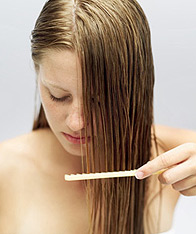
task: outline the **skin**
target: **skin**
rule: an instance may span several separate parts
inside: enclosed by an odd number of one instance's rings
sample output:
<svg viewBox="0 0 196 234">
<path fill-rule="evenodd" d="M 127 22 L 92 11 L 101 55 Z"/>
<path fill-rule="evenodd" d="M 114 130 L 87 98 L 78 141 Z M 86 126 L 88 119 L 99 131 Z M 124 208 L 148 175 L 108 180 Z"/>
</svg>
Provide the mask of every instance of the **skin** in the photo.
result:
<svg viewBox="0 0 196 234">
<path fill-rule="evenodd" d="M 88 224 L 87 211 L 85 200 L 85 194 L 83 183 L 79 181 L 70 183 L 64 180 L 64 174 L 81 173 L 81 154 L 86 151 L 83 145 L 82 153 L 80 147 L 67 141 L 62 134 L 63 131 L 71 135 L 84 135 L 84 121 L 82 110 L 81 72 L 78 59 L 75 53 L 68 51 L 64 51 L 60 52 L 50 51 L 40 64 L 40 69 L 38 73 L 38 83 L 41 100 L 51 129 L 41 129 L 4 142 L 0 143 L 0 197 L 1 201 L 0 208 L 1 213 L 0 226 L 0 233 L 38 234 L 45 233 L 49 234 L 58 233 L 81 234 L 86 233 Z M 159 232 L 167 231 L 172 225 L 172 220 L 175 206 L 180 194 L 188 196 L 196 195 L 195 190 L 196 182 L 195 178 L 196 170 L 196 133 L 192 131 L 156 125 L 155 128 L 157 137 L 163 141 L 166 147 L 166 152 L 159 147 L 160 155 L 156 157 L 154 146 L 152 152 L 152 160 L 137 171 L 143 172 L 145 178 L 148 177 L 150 182 L 149 198 L 154 196 L 159 190 L 160 181 L 165 186 L 163 190 L 163 205 L 161 211 L 161 220 Z M 159 199 L 158 197 L 154 199 L 149 211 L 154 217 L 158 217 L 157 210 Z M 55 102 L 51 100 L 49 92 L 58 98 L 67 96 L 70 97 L 62 102 Z M 173 167 L 158 176 L 150 176 L 154 171 Z M 49 83 L 55 84 L 69 91 L 65 91 L 52 87 Z M 155 224 L 159 221 L 154 220 Z"/>
</svg>

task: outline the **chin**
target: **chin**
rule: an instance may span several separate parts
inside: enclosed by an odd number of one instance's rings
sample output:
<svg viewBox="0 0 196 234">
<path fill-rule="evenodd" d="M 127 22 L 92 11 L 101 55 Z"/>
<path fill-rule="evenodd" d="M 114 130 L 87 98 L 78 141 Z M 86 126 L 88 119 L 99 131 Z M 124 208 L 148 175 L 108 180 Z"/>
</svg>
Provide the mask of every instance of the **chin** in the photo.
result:
<svg viewBox="0 0 196 234">
<path fill-rule="evenodd" d="M 82 153 L 80 149 L 70 149 L 70 147 L 64 147 L 65 151 L 74 156 L 76 156 L 80 157 L 85 156 L 85 154 L 84 149 Z"/>
</svg>

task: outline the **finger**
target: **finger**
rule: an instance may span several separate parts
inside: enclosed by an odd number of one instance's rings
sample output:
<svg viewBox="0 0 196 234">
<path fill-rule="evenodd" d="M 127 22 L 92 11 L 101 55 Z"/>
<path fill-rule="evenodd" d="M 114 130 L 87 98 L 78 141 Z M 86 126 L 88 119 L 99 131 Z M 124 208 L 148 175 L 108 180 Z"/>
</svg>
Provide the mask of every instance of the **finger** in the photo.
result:
<svg viewBox="0 0 196 234">
<path fill-rule="evenodd" d="M 196 194 L 196 186 L 193 187 L 186 190 L 180 191 L 181 194 L 185 196 L 195 196 Z"/>
<path fill-rule="evenodd" d="M 141 179 L 145 178 L 158 171 L 175 165 L 178 164 L 183 161 L 190 157 L 193 151 L 193 144 L 191 143 L 186 143 L 164 153 L 158 156 L 154 159 L 150 161 L 138 169 L 136 173 L 136 178 Z"/>
<path fill-rule="evenodd" d="M 160 175 L 159 175 L 158 179 L 159 179 L 161 183 L 166 184 L 173 184 L 186 178 L 194 174 L 196 174 L 196 170 L 193 166 L 192 160 L 188 160 L 171 168 L 167 170 Z"/>
<path fill-rule="evenodd" d="M 195 186 L 196 186 L 196 175 L 191 175 L 193 176 L 189 176 L 189 177 L 177 182 L 173 184 L 172 185 L 173 189 L 180 192 L 181 191 L 189 189 Z"/>
</svg>

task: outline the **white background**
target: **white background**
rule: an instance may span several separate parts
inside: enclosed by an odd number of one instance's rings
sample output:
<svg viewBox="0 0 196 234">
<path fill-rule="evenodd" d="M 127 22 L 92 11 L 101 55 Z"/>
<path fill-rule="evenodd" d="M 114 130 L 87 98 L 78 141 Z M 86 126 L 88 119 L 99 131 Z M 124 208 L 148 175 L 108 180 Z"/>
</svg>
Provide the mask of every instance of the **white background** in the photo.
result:
<svg viewBox="0 0 196 234">
<path fill-rule="evenodd" d="M 154 101 L 155 123 L 196 130 L 196 69 L 196 4 L 195 0 L 139 0 L 147 16 L 151 28 L 156 80 Z M 44 3 L 42 0 L 32 0 L 4 1 L 0 0 L 0 7 L 1 11 L 0 18 L 0 142 L 30 131 L 32 126 L 34 109 L 35 83 L 35 75 L 31 59 L 30 44 L 30 35 L 38 16 Z M 196 234 L 196 197 L 181 197 L 177 206 L 174 219 L 174 226 L 177 234 Z"/>
</svg>

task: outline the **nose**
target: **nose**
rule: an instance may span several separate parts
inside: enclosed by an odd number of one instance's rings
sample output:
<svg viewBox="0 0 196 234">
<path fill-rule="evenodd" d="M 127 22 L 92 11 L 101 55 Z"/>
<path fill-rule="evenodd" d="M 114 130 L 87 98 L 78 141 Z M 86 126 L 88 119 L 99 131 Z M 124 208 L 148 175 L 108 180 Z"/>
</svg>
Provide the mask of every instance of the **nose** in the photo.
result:
<svg viewBox="0 0 196 234">
<path fill-rule="evenodd" d="M 82 107 L 78 107 L 76 106 L 74 107 L 73 107 L 71 111 L 67 117 L 66 120 L 66 125 L 72 130 L 70 131 L 76 132 L 82 130 L 84 127 L 84 116 L 82 111 Z"/>
</svg>

